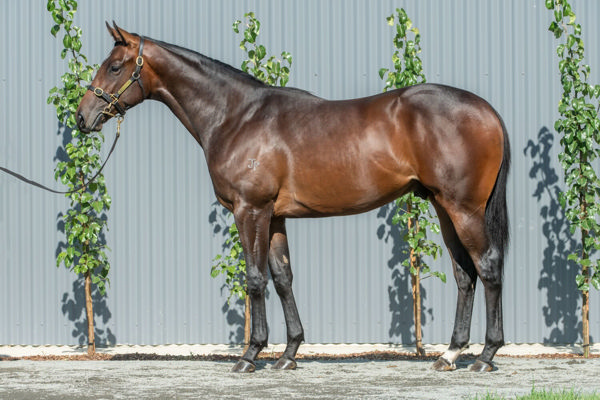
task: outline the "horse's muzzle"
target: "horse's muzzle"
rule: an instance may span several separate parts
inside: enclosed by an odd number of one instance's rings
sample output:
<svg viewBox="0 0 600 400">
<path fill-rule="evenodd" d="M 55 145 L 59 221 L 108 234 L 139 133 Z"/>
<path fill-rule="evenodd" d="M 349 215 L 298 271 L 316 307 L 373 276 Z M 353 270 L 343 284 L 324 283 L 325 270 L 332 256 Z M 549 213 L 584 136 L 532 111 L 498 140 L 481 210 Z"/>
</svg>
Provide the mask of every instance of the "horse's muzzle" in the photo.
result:
<svg viewBox="0 0 600 400">
<path fill-rule="evenodd" d="M 88 133 L 92 131 L 97 131 L 101 130 L 102 126 L 106 119 L 106 117 L 103 113 L 99 113 L 90 124 L 86 120 L 82 113 L 78 111 L 76 116 L 76 120 L 77 124 L 79 130 L 84 133 Z"/>
</svg>

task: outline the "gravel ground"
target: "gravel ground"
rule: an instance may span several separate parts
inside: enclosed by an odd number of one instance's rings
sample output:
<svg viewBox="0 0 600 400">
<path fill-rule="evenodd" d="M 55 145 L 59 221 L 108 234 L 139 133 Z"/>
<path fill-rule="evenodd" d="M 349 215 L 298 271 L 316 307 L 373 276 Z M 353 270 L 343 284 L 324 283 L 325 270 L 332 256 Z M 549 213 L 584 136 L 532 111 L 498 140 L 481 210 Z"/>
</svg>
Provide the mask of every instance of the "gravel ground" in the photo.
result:
<svg viewBox="0 0 600 400">
<path fill-rule="evenodd" d="M 584 359 L 575 357 L 561 358 L 496 357 L 497 370 L 487 373 L 471 373 L 467 368 L 473 361 L 473 357 L 465 357 L 457 361 L 457 371 L 443 373 L 430 370 L 431 360 L 379 360 L 359 359 L 323 360 L 300 360 L 296 371 L 277 371 L 269 369 L 272 361 L 260 360 L 254 374 L 236 374 L 229 372 L 235 362 L 229 361 L 39 361 L 21 360 L 0 362 L 0 399 L 125 399 L 136 398 L 155 399 L 216 398 L 237 399 L 337 399 L 346 398 L 379 399 L 395 398 L 404 399 L 467 399 L 491 393 L 512 397 L 530 392 L 533 386 L 539 389 L 571 390 L 600 393 L 600 358 Z"/>
</svg>

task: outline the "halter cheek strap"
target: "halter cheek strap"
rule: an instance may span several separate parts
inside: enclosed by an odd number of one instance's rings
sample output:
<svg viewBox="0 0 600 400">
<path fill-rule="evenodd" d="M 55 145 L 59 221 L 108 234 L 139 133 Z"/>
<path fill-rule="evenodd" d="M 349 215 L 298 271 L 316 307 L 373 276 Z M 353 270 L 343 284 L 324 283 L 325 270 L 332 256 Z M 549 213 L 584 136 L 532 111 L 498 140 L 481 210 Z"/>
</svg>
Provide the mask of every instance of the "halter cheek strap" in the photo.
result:
<svg viewBox="0 0 600 400">
<path fill-rule="evenodd" d="M 136 59 L 136 67 L 132 75 L 121 87 L 115 94 L 108 93 L 101 88 L 92 86 L 90 83 L 87 88 L 93 92 L 97 97 L 101 98 L 108 103 L 102 112 L 102 113 L 112 117 L 119 116 L 123 117 L 126 112 L 126 107 L 121 103 L 119 101 L 120 96 L 130 87 L 132 83 L 137 82 L 142 90 L 143 99 L 146 97 L 144 88 L 140 76 L 140 72 L 144 62 L 142 55 L 143 53 L 144 41 L 144 37 L 140 37 L 140 42 L 138 55 Z M 116 113 L 111 112 L 111 107 L 116 108 Z"/>
</svg>

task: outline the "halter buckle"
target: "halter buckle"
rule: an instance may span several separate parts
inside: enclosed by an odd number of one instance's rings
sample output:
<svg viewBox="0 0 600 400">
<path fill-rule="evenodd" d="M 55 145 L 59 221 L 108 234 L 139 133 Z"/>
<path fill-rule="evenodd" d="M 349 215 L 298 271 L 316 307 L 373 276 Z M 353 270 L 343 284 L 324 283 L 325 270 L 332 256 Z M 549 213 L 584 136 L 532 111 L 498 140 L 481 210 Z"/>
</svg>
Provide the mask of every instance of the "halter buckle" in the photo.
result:
<svg viewBox="0 0 600 400">
<path fill-rule="evenodd" d="M 102 88 L 97 87 L 93 89 L 93 92 L 96 96 L 101 97 L 103 96 L 104 92 Z"/>
</svg>

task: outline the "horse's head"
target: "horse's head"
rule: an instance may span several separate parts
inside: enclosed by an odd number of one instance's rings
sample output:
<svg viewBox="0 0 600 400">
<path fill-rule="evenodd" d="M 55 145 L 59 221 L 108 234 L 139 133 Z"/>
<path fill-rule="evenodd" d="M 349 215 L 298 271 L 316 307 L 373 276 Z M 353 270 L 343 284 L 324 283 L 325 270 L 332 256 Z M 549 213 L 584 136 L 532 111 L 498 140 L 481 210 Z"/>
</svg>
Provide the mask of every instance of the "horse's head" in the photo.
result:
<svg viewBox="0 0 600 400">
<path fill-rule="evenodd" d="M 143 37 L 131 34 L 120 28 L 113 22 L 113 27 L 106 23 L 108 29 L 115 41 L 115 46 L 107 58 L 100 67 L 87 92 L 83 97 L 77 109 L 76 116 L 79 129 L 84 132 L 101 129 L 103 123 L 113 116 L 123 116 L 126 110 L 143 101 L 148 95 L 145 75 L 143 67 L 143 49 L 144 41 Z"/>
</svg>

